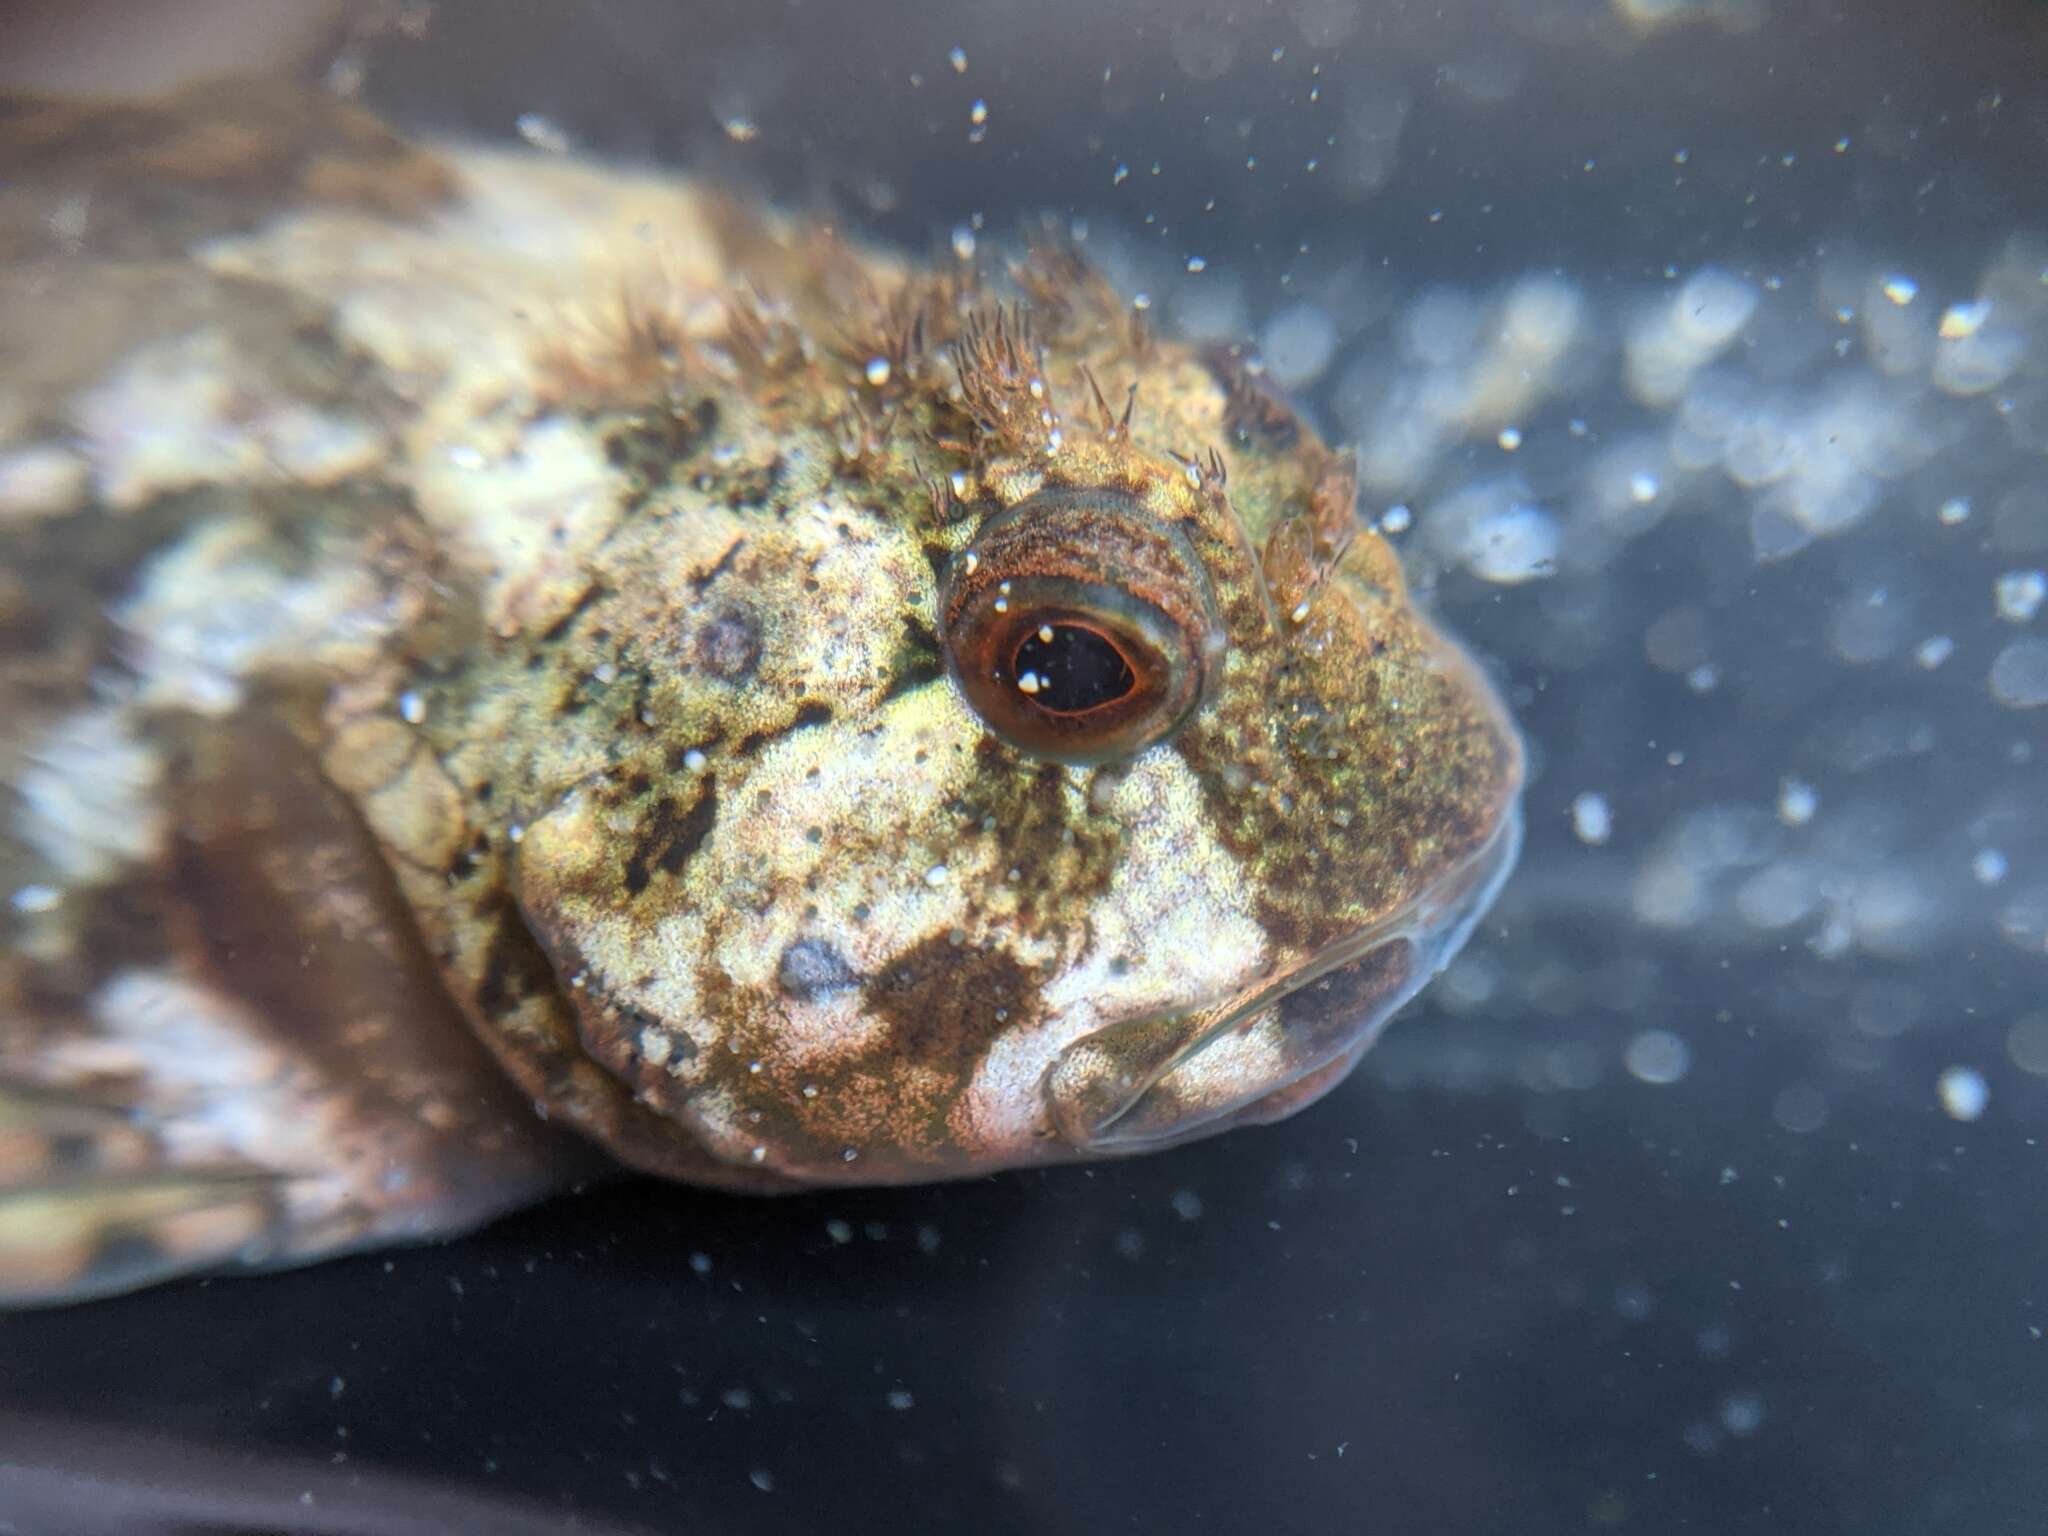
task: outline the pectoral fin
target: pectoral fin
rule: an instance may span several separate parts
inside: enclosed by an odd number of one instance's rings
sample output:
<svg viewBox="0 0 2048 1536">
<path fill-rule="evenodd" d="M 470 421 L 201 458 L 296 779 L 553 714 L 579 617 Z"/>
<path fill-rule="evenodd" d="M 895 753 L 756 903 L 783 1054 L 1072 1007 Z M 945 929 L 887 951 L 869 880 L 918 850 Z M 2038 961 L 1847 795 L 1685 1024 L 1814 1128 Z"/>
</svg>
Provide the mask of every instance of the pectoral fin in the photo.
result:
<svg viewBox="0 0 2048 1536">
<path fill-rule="evenodd" d="M 171 835 L 161 865 L 75 903 L 97 903 L 73 952 L 40 974 L 0 982 L 0 1305 L 73 1300 L 218 1265 L 292 1263 L 363 1245 L 457 1232 L 598 1166 L 583 1146 L 542 1123 L 486 1054 L 446 998 L 388 872 L 352 808 L 280 726 L 216 721 L 173 740 L 164 789 Z"/>
</svg>

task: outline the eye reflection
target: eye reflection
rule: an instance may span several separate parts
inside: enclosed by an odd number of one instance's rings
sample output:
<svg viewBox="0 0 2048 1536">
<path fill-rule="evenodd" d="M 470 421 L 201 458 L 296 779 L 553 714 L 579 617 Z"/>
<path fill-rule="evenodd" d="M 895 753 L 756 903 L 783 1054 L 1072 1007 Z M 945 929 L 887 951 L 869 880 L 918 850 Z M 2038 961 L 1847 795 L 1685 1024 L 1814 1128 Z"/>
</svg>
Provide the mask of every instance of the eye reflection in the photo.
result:
<svg viewBox="0 0 2048 1536">
<path fill-rule="evenodd" d="M 1059 487 L 1041 492 L 990 519 L 950 568 L 940 605 L 940 625 L 949 671 L 965 697 L 995 734 L 1031 755 L 1078 765 L 1135 755 L 1177 728 L 1198 708 L 1222 657 L 1222 640 L 1206 575 L 1179 531 L 1153 518 L 1122 493 L 1096 488 Z"/>
<path fill-rule="evenodd" d="M 1012 664 L 1018 687 L 1039 708 L 1061 714 L 1081 714 L 1127 698 L 1137 685 L 1133 669 L 1114 639 L 1092 626 L 1074 620 L 1042 624 L 1018 646 Z"/>
</svg>

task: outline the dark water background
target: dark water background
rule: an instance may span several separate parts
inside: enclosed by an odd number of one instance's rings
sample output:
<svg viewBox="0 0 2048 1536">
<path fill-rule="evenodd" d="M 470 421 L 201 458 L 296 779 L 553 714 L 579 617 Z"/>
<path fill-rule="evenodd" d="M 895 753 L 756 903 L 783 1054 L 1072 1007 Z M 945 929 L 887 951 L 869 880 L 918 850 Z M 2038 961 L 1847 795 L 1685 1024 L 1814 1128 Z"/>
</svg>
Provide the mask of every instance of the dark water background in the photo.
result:
<svg viewBox="0 0 2048 1536">
<path fill-rule="evenodd" d="M 641 1184 L 560 1202 L 462 1242 L 0 1321 L 0 1431 L 18 1459 L 0 1530 L 648 1530 L 2022 1533 L 2048 1530 L 2048 712 L 1992 678 L 2002 655 L 2048 628 L 1995 585 L 2048 563 L 2048 324 L 2019 318 L 2009 368 L 1982 390 L 1912 387 L 1877 367 L 1869 279 L 1908 275 L 1929 318 L 2039 256 L 2048 308 L 2048 226 L 2048 14 L 2030 4 L 1660 4 L 1528 3 L 1139 5 L 443 4 L 421 38 L 365 33 L 343 46 L 366 99 L 411 126 L 504 139 L 563 135 L 580 151 L 708 170 L 918 248 L 1004 239 L 1045 209 L 1080 221 L 1121 284 L 1153 295 L 1164 321 L 1255 339 L 1297 305 L 1333 350 L 1301 392 L 1334 437 L 1368 440 L 1399 412 L 1400 355 L 1432 286 L 1453 331 L 1536 277 L 1574 296 L 1584 343 L 1505 448 L 1492 433 L 1450 432 L 1379 493 L 1415 510 L 1407 553 L 1438 608 L 1508 686 L 1535 752 L 1524 865 L 1464 960 L 1401 1021 L 1356 1080 L 1295 1121 L 1131 1163 L 939 1188 L 748 1202 Z M 1628 339 L 1703 266 L 1728 274 L 1758 308 L 1720 361 L 1817 451 L 1811 402 L 1848 390 L 1835 419 L 1931 439 L 1856 491 L 1794 472 L 1795 496 L 1655 457 L 1675 414 L 1626 384 Z M 1505 580 L 1460 542 L 1461 493 L 1512 483 L 1473 516 L 1544 517 L 1555 552 Z M 1595 489 L 1632 442 L 1670 512 L 1604 523 Z M 186 1523 L 119 1514 L 157 1500 Z"/>
</svg>

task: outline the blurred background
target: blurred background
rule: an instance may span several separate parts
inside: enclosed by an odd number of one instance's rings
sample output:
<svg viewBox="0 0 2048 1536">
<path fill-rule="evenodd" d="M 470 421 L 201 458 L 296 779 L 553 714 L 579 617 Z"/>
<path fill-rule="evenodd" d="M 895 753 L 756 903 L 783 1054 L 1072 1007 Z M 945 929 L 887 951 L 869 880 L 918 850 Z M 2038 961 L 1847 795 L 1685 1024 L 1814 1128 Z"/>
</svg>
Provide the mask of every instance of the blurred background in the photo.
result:
<svg viewBox="0 0 2048 1536">
<path fill-rule="evenodd" d="M 0 1529 L 82 1530 L 786 1529 L 2034 1532 L 2048 1503 L 2048 765 L 2048 10 L 2039 5 L 1690 0 L 1044 4 L 236 3 L 16 5 L 0 41 L 0 84 L 79 91 L 160 89 L 232 68 L 292 72 L 359 99 L 409 129 L 704 174 L 947 261 L 1002 251 L 1049 213 L 1168 331 L 1238 345 L 1361 460 L 1362 509 L 1396 540 L 1417 583 L 1508 689 L 1533 748 L 1524 863 L 1471 946 L 1336 1095 L 1294 1121 L 1124 1165 L 764 1205 L 639 1184 L 562 1201 L 460 1243 L 0 1320 Z"/>
</svg>

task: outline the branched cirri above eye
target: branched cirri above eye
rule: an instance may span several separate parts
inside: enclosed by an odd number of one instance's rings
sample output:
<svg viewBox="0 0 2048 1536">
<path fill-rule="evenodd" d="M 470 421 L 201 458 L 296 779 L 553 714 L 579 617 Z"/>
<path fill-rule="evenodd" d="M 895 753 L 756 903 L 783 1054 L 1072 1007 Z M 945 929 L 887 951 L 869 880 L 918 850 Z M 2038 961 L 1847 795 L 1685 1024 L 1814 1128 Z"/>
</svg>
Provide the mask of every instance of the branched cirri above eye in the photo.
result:
<svg viewBox="0 0 2048 1536">
<path fill-rule="evenodd" d="M 1220 666 L 1223 643 L 1207 578 L 1183 536 L 1116 491 L 1063 488 L 1043 491 L 991 519 L 951 566 L 939 611 L 949 671 L 970 703 L 997 735 L 1033 756 L 1086 765 L 1134 755 L 1174 731 L 1200 705 Z"/>
</svg>

